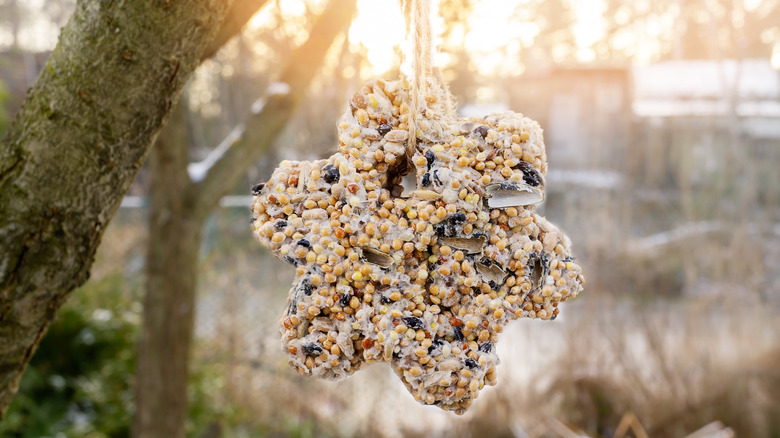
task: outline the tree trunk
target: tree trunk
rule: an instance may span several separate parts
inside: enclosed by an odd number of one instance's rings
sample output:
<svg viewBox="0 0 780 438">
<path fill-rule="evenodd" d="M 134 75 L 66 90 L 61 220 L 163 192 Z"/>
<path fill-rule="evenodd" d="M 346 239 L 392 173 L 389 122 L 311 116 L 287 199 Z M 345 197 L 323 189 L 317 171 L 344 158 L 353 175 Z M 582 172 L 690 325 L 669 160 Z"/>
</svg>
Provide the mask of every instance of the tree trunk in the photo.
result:
<svg viewBox="0 0 780 438">
<path fill-rule="evenodd" d="M 132 436 L 171 438 L 184 437 L 187 414 L 187 390 L 188 363 L 194 319 L 195 293 L 201 227 L 202 223 L 191 214 L 193 202 L 191 184 L 187 171 L 188 159 L 186 117 L 186 105 L 182 102 L 159 137 L 150 155 L 150 214 L 146 266 L 146 291 L 144 301 L 143 319 L 136 377 L 136 411 Z"/>
<path fill-rule="evenodd" d="M 135 438 L 180 438 L 185 436 L 188 362 L 192 343 L 200 236 L 202 225 L 221 197 L 232 189 L 247 170 L 270 146 L 292 116 L 336 36 L 348 27 L 355 8 L 355 0 L 331 0 L 313 28 L 307 41 L 292 52 L 281 79 L 290 86 L 287 94 L 269 96 L 263 109 L 252 115 L 237 137 L 230 136 L 219 148 L 230 146 L 202 180 L 197 184 L 190 179 L 187 169 L 188 146 L 185 121 L 186 109 L 182 103 L 159 138 L 150 157 L 151 185 L 150 226 L 146 268 L 147 279 L 142 332 L 139 349 L 136 389 L 136 410 L 133 432 Z"/>
<path fill-rule="evenodd" d="M 232 2 L 228 0 L 204 0 L 185 2 L 158 0 L 80 1 L 68 24 L 62 29 L 60 40 L 0 147 L 0 414 L 4 413 L 17 389 L 20 378 L 43 334 L 69 293 L 87 279 L 96 249 L 107 225 L 136 174 L 173 103 L 211 41 Z"/>
</svg>

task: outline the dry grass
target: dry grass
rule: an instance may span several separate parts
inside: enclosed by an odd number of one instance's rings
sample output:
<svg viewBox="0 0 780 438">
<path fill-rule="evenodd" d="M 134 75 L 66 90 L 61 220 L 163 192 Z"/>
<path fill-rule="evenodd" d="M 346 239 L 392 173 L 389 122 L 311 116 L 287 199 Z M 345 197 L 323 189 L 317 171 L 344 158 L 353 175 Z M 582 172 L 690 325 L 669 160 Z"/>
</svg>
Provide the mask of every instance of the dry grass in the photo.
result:
<svg viewBox="0 0 780 438">
<path fill-rule="evenodd" d="M 251 312 L 231 313 L 231 321 L 243 336 L 232 345 L 230 378 L 225 381 L 226 400 L 243 405 L 259 423 L 271 424 L 283 417 L 287 423 L 308 420 L 326 435 L 355 436 L 565 436 L 561 430 L 579 431 L 590 436 L 613 437 L 623 415 L 632 411 L 651 436 L 685 436 L 716 420 L 735 430 L 738 436 L 777 436 L 780 432 L 780 372 L 775 365 L 780 362 L 780 324 L 773 309 L 753 304 L 745 306 L 741 300 L 707 302 L 683 300 L 639 304 L 628 300 L 615 300 L 607 295 L 592 294 L 566 306 L 563 317 L 553 323 L 525 320 L 512 323 L 497 348 L 503 363 L 499 369 L 499 386 L 486 392 L 463 418 L 416 404 L 389 369 L 379 364 L 341 382 L 323 382 L 294 375 L 278 346 L 275 310 L 281 306 L 271 306 L 262 316 Z M 248 354 L 259 340 L 266 346 L 258 356 Z M 224 346 L 221 336 L 208 344 L 210 351 Z M 245 336 L 247 326 L 252 326 L 255 336 Z M 262 323 L 264 334 L 256 331 Z"/>
<path fill-rule="evenodd" d="M 771 262 L 778 249 L 756 232 L 733 236 L 719 233 L 695 236 L 665 246 L 656 251 L 631 252 L 627 244 L 615 253 L 598 246 L 583 249 L 589 283 L 585 295 L 564 306 L 562 317 L 554 322 L 523 320 L 510 325 L 497 347 L 503 364 L 499 367 L 499 386 L 485 391 L 470 412 L 460 418 L 414 402 L 388 367 L 376 365 L 341 382 L 324 382 L 297 376 L 287 366 L 279 344 L 277 322 L 292 274 L 284 264 L 250 249 L 252 257 L 233 251 L 227 258 L 215 257 L 202 285 L 205 308 L 222 320 L 218 333 L 202 337 L 201 360 L 220 360 L 227 365 L 223 399 L 244 406 L 255 422 L 290 436 L 290 424 L 308 424 L 325 436 L 436 437 L 506 436 L 510 437 L 571 436 L 607 437 L 640 436 L 643 429 L 650 436 L 685 436 L 717 421 L 741 436 L 780 436 L 780 360 L 777 273 Z M 636 431 L 619 427 L 632 414 L 637 420 Z"/>
</svg>

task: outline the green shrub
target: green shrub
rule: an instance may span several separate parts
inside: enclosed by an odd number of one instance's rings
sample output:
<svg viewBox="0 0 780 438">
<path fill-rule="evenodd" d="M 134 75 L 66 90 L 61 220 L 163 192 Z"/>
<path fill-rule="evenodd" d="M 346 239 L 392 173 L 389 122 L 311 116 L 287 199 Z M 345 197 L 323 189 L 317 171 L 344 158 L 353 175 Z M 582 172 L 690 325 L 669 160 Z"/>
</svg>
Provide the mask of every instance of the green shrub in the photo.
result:
<svg viewBox="0 0 780 438">
<path fill-rule="evenodd" d="M 96 282 L 91 282 L 74 293 L 70 301 L 62 307 L 41 343 L 21 381 L 19 391 L 0 426 L 0 436 L 17 437 L 71 436 L 76 437 L 119 437 L 128 435 L 133 411 L 133 384 L 136 336 L 138 331 L 139 305 L 125 285 L 121 275 L 113 275 Z"/>
</svg>

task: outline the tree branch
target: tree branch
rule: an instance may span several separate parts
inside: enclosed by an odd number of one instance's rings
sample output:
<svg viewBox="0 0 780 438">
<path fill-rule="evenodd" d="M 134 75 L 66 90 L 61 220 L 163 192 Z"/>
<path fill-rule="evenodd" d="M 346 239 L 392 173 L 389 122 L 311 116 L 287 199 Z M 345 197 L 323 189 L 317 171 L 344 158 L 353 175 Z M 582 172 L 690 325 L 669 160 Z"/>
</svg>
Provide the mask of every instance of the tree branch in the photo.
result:
<svg viewBox="0 0 780 438">
<path fill-rule="evenodd" d="M 220 28 L 212 42 L 202 54 L 201 59 L 203 61 L 214 56 L 219 49 L 233 37 L 239 33 L 245 25 L 254 15 L 269 0 L 235 0 Z"/>
<path fill-rule="evenodd" d="M 313 28 L 306 42 L 293 51 L 278 83 L 287 85 L 288 92 L 268 93 L 261 107 L 256 106 L 246 122 L 231 133 L 230 146 L 218 160 L 208 170 L 204 178 L 196 187 L 195 199 L 197 203 L 196 212 L 197 217 L 205 217 L 224 194 L 234 187 L 249 167 L 268 150 L 295 111 L 323 60 L 328 49 L 339 33 L 346 30 L 352 18 L 355 8 L 356 0 L 331 0 Z"/>
</svg>

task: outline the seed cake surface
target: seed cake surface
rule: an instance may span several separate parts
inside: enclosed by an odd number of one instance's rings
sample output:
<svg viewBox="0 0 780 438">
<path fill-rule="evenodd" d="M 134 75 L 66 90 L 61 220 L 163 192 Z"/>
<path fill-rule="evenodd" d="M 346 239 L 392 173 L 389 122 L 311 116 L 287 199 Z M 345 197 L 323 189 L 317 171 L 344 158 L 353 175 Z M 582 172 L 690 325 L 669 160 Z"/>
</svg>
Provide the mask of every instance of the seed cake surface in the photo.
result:
<svg viewBox="0 0 780 438">
<path fill-rule="evenodd" d="M 510 111 L 466 120 L 449 117 L 444 91 L 432 82 L 418 126 L 416 151 L 407 157 L 408 86 L 405 81 L 373 80 L 353 95 L 338 126 L 339 151 L 325 161 L 283 161 L 266 183 L 253 187 L 252 229 L 256 237 L 278 257 L 295 266 L 296 276 L 281 323 L 282 341 L 290 362 L 300 373 L 335 379 L 346 377 L 371 362 L 388 361 L 417 401 L 463 414 L 486 384 L 495 385 L 498 360 L 495 345 L 507 321 L 521 317 L 555 319 L 561 302 L 580 293 L 584 279 L 581 267 L 572 260 L 570 239 L 533 209 L 543 198 L 547 164 L 541 129 L 535 121 Z M 408 175 L 416 178 L 416 186 L 405 192 L 401 180 Z"/>
</svg>

